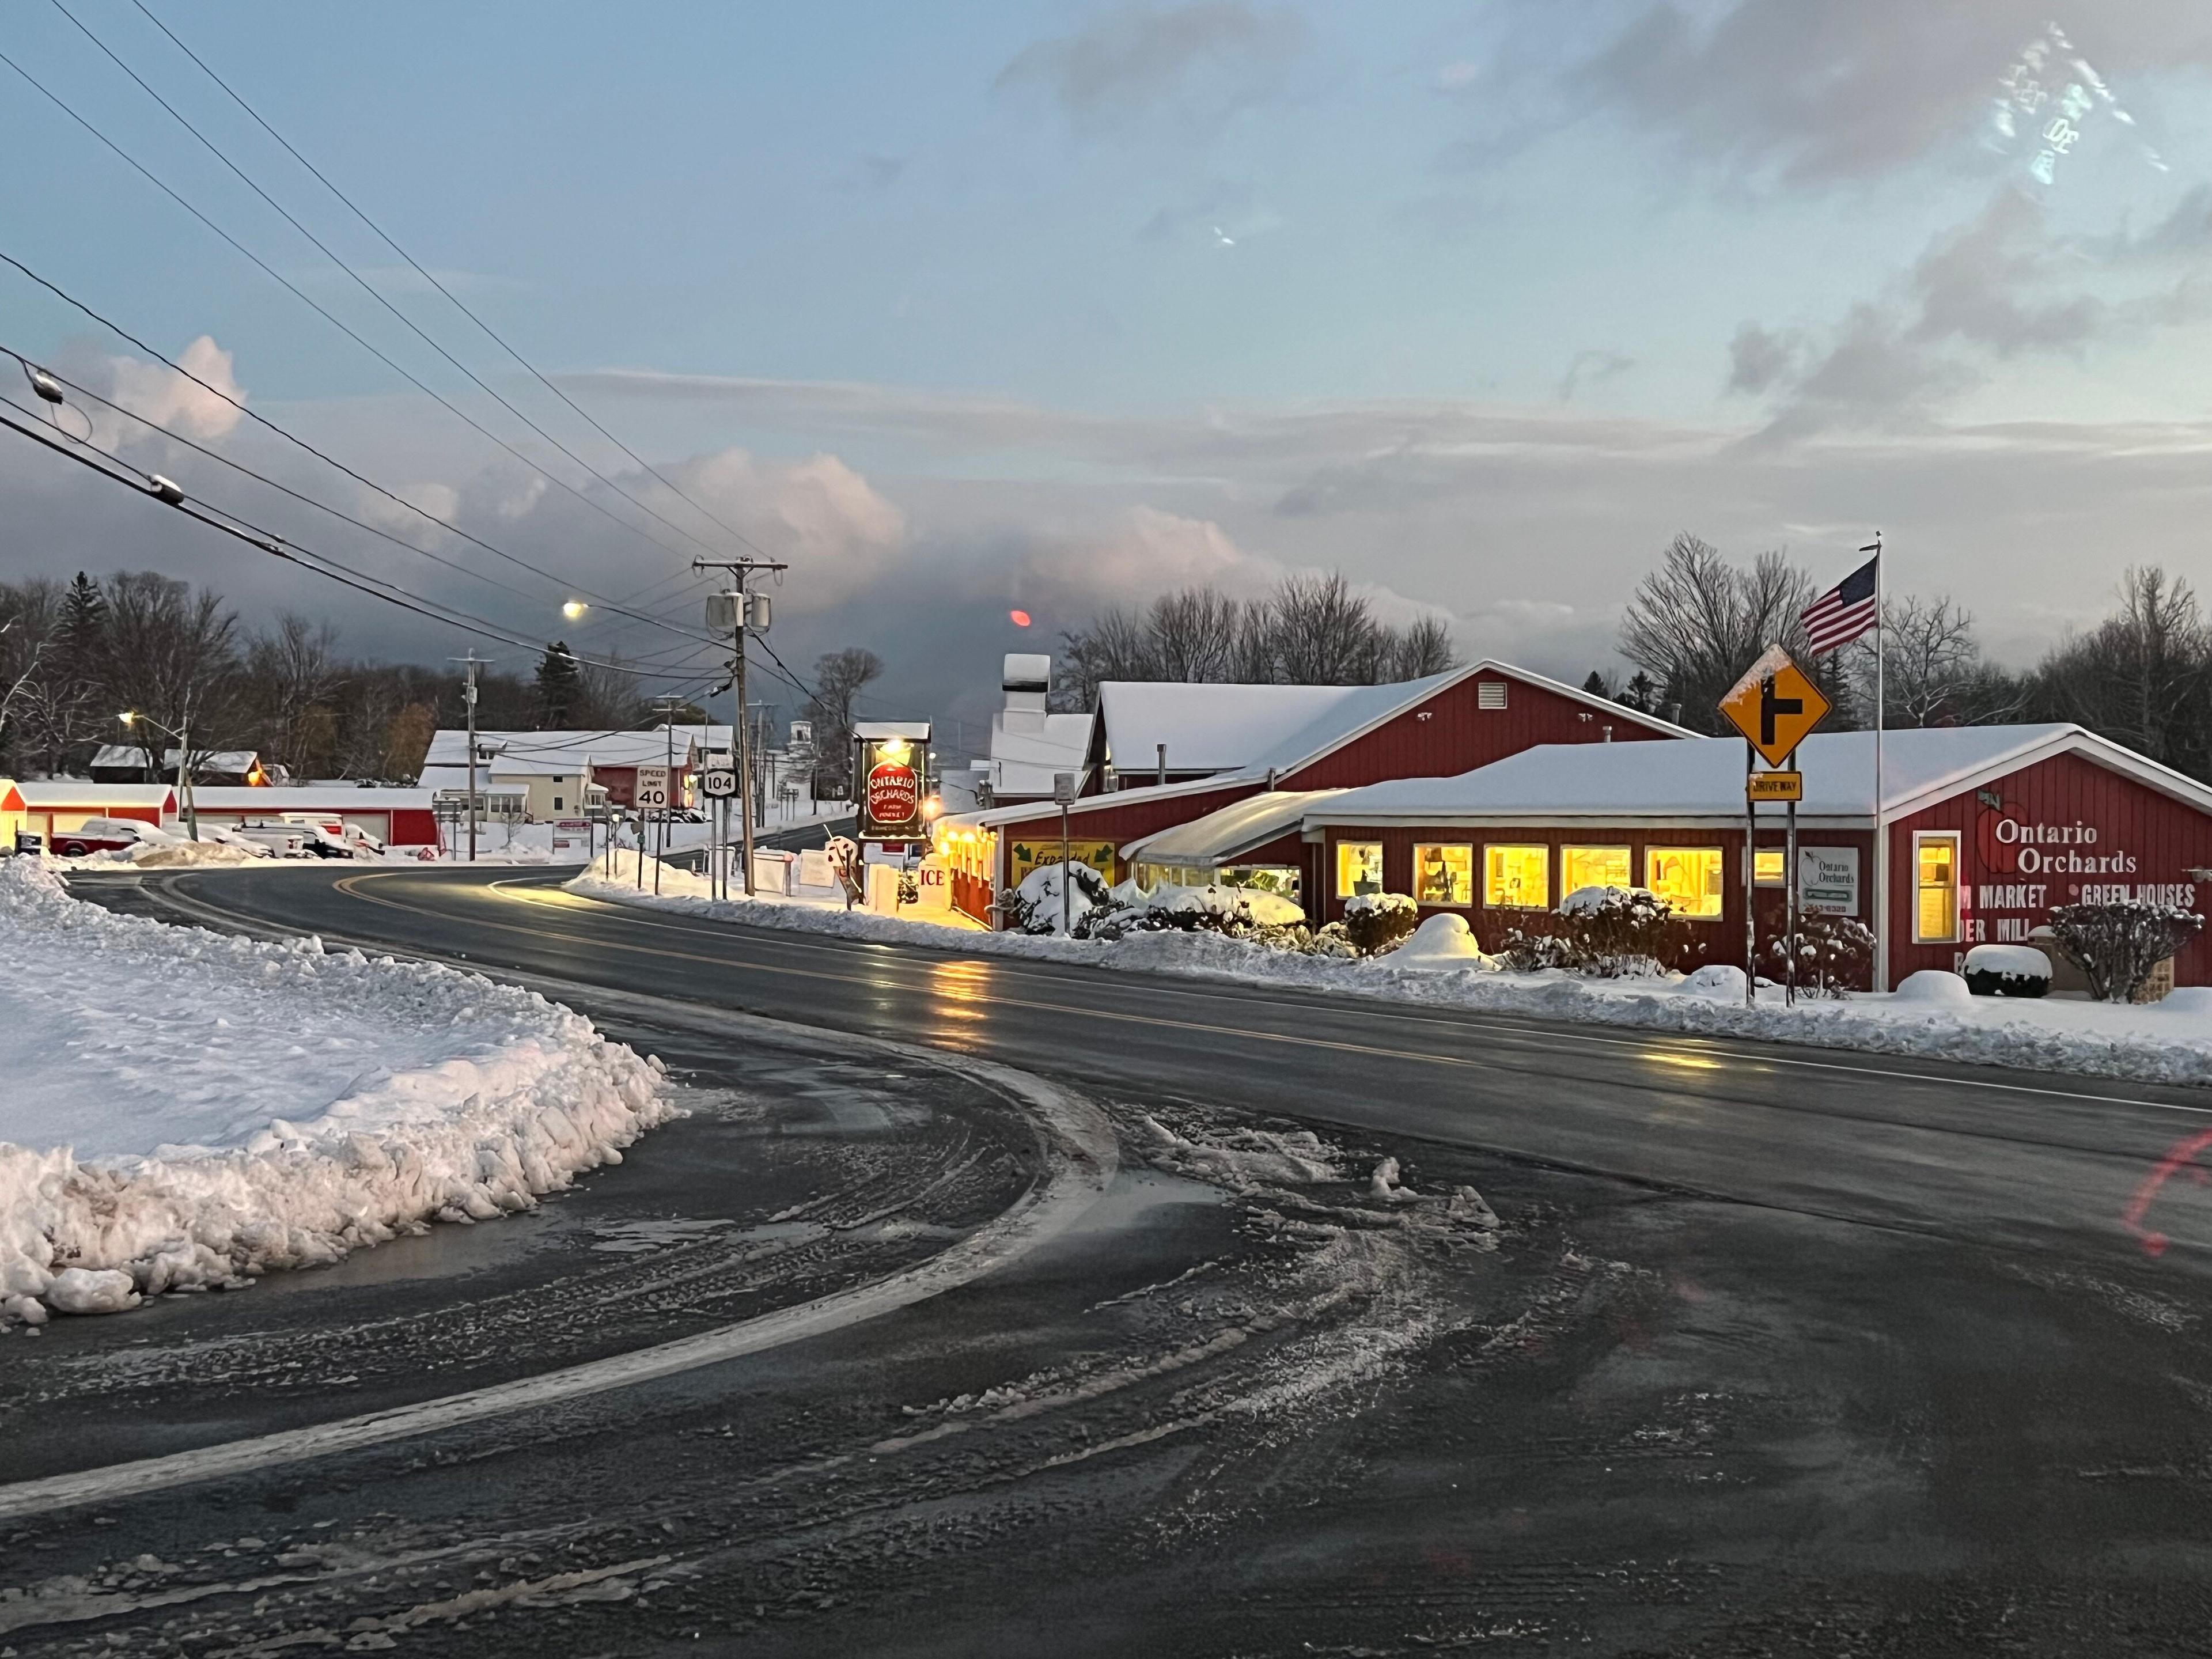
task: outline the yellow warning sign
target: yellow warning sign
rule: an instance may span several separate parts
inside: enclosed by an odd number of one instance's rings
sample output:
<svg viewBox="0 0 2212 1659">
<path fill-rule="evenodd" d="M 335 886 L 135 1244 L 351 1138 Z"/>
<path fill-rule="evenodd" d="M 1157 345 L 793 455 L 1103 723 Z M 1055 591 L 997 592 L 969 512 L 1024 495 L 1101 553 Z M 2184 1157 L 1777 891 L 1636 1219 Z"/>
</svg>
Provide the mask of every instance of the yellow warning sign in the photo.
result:
<svg viewBox="0 0 2212 1659">
<path fill-rule="evenodd" d="M 1718 707 L 1771 768 L 1778 768 L 1832 710 L 1832 704 L 1780 645 L 1771 646 L 1723 698 Z"/>
<path fill-rule="evenodd" d="M 1802 799 L 1802 773 L 1796 771 L 1754 772 L 1747 775 L 1747 798 L 1752 801 L 1800 802 Z"/>
</svg>

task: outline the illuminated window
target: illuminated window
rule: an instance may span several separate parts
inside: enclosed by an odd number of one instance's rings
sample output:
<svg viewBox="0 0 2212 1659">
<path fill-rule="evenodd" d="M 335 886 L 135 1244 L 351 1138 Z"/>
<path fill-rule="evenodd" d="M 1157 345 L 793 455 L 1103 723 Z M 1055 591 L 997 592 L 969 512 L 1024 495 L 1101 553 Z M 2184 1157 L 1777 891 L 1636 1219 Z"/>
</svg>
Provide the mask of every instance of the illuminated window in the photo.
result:
<svg viewBox="0 0 2212 1659">
<path fill-rule="evenodd" d="M 1413 848 L 1414 898 L 1423 905 L 1466 906 L 1473 904 L 1473 846 L 1468 844 L 1417 844 Z"/>
<path fill-rule="evenodd" d="M 1955 833 L 1917 833 L 1915 837 L 1916 896 L 1914 940 L 1920 943 L 1954 943 L 1960 939 L 1959 837 Z"/>
<path fill-rule="evenodd" d="M 1561 849 L 1562 892 L 1571 893 L 1586 887 L 1628 888 L 1632 884 L 1630 848 L 1624 847 L 1567 847 Z"/>
<path fill-rule="evenodd" d="M 1677 916 L 1702 919 L 1718 918 L 1723 913 L 1724 860 L 1722 849 L 1716 848 L 1648 847 L 1645 853 L 1645 886 L 1668 903 Z"/>
<path fill-rule="evenodd" d="M 1336 896 L 1340 898 L 1382 892 L 1382 845 L 1378 842 L 1339 842 L 1337 849 L 1337 871 Z"/>
<path fill-rule="evenodd" d="M 1778 848 L 1760 848 L 1755 854 L 1754 878 L 1756 885 L 1778 887 L 1785 885 L 1785 850 Z"/>
<path fill-rule="evenodd" d="M 1543 845 L 1489 845 L 1485 848 L 1486 878 L 1485 902 L 1488 906 L 1533 908 L 1549 908 L 1549 848 Z"/>
</svg>

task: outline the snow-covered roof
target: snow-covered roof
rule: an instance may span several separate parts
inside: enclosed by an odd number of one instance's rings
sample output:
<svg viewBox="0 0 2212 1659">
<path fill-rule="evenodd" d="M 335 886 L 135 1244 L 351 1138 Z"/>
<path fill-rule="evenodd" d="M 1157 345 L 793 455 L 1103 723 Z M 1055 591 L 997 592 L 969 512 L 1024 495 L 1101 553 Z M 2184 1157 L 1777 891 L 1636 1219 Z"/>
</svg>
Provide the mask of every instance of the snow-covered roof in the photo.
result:
<svg viewBox="0 0 2212 1659">
<path fill-rule="evenodd" d="M 111 744 L 100 746 L 89 763 L 93 769 L 143 769 L 147 763 L 148 750 L 138 744 Z M 196 770 L 245 774 L 258 765 L 258 750 L 240 750 L 201 753 L 196 763 Z M 173 746 L 161 750 L 161 769 L 173 771 L 180 757 L 178 749 Z"/>
<path fill-rule="evenodd" d="M 931 723 L 927 720 L 872 720 L 854 722 L 852 728 L 854 737 L 865 741 L 898 739 L 927 742 L 932 735 Z"/>
<path fill-rule="evenodd" d="M 1307 812 L 1331 799 L 1349 793 L 1342 788 L 1315 791 L 1273 791 L 1257 793 L 1187 823 L 1165 829 L 1123 847 L 1121 855 L 1127 860 L 1179 866 L 1212 866 L 1233 861 L 1239 854 L 1299 828 Z"/>
<path fill-rule="evenodd" d="M 1105 682 L 1099 688 L 1100 713 L 1106 727 L 1109 761 L 1125 775 L 1149 775 L 1158 764 L 1158 744 L 1166 744 L 1166 765 L 1172 772 L 1228 771 L 1245 769 L 1293 736 L 1314 726 L 1347 700 L 1379 688 L 1304 685 L 1195 684 L 1176 682 Z"/>
<path fill-rule="evenodd" d="M 988 760 L 985 765 L 990 785 L 997 795 L 1049 795 L 1053 791 L 1054 773 L 1082 771 L 1094 722 L 1091 714 L 1048 714 L 1017 709 L 999 711 L 994 714 Z"/>
<path fill-rule="evenodd" d="M 1241 786 L 1243 781 L 1236 777 L 1212 775 L 1159 786 L 1153 785 L 1084 797 L 1075 808 L 1079 811 L 1115 808 L 1186 796 L 1198 796 Z M 1049 799 L 990 809 L 962 817 L 963 824 L 989 827 L 1057 816 L 1060 807 Z"/>
<path fill-rule="evenodd" d="M 163 783 L 100 783 L 70 778 L 17 781 L 15 787 L 28 810 L 48 810 L 98 806 L 166 807 L 174 803 L 175 793 L 172 786 Z"/>
<path fill-rule="evenodd" d="M 478 748 L 500 750 L 489 763 L 490 771 L 503 775 L 561 775 L 580 771 L 586 763 L 601 767 L 666 763 L 670 738 L 663 728 L 652 731 L 579 730 L 477 732 Z M 465 730 L 441 730 L 434 734 L 426 755 L 424 770 L 459 768 L 465 773 L 468 764 L 467 735 Z M 690 763 L 685 733 L 708 728 L 678 727 L 674 748 L 677 765 Z"/>
<path fill-rule="evenodd" d="M 429 809 L 434 791 L 426 787 L 363 787 L 341 782 L 305 786 L 231 787 L 197 786 L 193 792 L 195 805 L 201 809 L 216 811 L 384 811 L 411 808 Z"/>
<path fill-rule="evenodd" d="M 1472 817 L 1539 821 L 1580 818 L 1740 818 L 1744 811 L 1744 744 L 1734 737 L 1674 742 L 1541 745 L 1455 777 L 1395 780 L 1352 791 L 1306 814 L 1306 823 L 1431 823 Z M 2212 789 L 2071 724 L 1966 726 L 1890 731 L 1884 737 L 1884 812 L 1893 818 L 2061 752 L 2076 752 L 2204 811 L 2212 811 Z M 1813 735 L 1797 753 L 1805 790 L 1800 817 L 1872 820 L 1875 735 L 1870 731 Z"/>
</svg>

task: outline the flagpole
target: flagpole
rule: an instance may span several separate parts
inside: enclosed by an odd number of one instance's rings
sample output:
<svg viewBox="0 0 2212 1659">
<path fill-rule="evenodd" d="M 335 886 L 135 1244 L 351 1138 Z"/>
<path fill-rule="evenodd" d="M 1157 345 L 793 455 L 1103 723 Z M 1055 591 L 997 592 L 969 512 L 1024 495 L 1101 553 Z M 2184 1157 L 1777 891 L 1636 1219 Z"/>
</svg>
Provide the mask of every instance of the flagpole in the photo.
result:
<svg viewBox="0 0 2212 1659">
<path fill-rule="evenodd" d="M 1874 552 L 1875 567 L 1875 619 L 1876 660 L 1874 761 L 1874 836 L 1875 991 L 1884 992 L 1890 988 L 1888 878 L 1889 847 L 1884 815 L 1883 766 L 1883 738 L 1886 718 L 1885 672 L 1885 565 L 1881 533 L 1877 532 L 1875 542 L 1859 550 Z"/>
</svg>

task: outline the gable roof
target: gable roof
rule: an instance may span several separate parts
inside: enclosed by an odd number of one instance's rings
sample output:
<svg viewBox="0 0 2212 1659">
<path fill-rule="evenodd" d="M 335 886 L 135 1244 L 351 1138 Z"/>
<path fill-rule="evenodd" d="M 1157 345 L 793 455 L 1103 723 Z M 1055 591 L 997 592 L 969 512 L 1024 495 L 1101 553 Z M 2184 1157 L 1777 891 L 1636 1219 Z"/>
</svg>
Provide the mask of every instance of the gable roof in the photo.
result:
<svg viewBox="0 0 2212 1659">
<path fill-rule="evenodd" d="M 625 767 L 665 762 L 669 750 L 669 736 L 663 729 L 647 731 L 616 730 L 478 731 L 477 746 L 497 748 L 501 752 L 478 768 L 509 775 L 562 775 L 581 770 L 586 764 Z M 441 729 L 434 733 L 425 757 L 423 773 L 468 769 L 468 745 L 465 730 Z M 690 763 L 690 733 L 704 728 L 676 727 L 674 750 L 678 765 Z"/>
<path fill-rule="evenodd" d="M 1702 738 L 1679 744 L 1543 744 L 1455 777 L 1390 781 L 1351 792 L 1307 814 L 1305 823 L 1411 823 L 1468 817 L 1536 819 L 1743 817 L 1744 747 L 1735 738 Z M 1884 736 L 1884 817 L 1893 819 L 2059 753 L 2075 752 L 2205 811 L 2212 811 L 2212 789 L 2075 726 L 2051 724 L 1895 730 Z M 1848 732 L 1808 737 L 1798 753 L 1806 790 L 1800 817 L 1873 820 L 1874 732 Z"/>
</svg>

